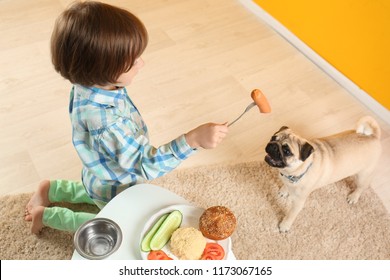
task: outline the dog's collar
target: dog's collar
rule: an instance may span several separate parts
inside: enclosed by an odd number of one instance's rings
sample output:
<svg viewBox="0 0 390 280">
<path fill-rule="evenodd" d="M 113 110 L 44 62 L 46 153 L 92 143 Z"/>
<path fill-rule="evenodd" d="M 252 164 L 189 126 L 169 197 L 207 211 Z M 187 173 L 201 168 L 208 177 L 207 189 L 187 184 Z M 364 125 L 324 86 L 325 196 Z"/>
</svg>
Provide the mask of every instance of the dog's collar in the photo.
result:
<svg viewBox="0 0 390 280">
<path fill-rule="evenodd" d="M 286 175 L 282 173 L 280 173 L 280 175 L 286 178 L 292 183 L 296 183 L 305 175 L 312 165 L 312 162 L 307 168 L 301 175 L 297 176 L 290 175 Z"/>
</svg>

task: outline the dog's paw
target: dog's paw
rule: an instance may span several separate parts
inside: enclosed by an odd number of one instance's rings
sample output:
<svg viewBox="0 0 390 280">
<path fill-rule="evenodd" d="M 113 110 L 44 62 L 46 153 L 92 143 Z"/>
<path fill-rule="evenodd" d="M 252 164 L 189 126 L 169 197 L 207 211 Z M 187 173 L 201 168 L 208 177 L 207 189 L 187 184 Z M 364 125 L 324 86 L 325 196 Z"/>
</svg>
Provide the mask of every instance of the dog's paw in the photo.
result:
<svg viewBox="0 0 390 280">
<path fill-rule="evenodd" d="M 286 198 L 290 195 L 289 194 L 288 192 L 283 190 L 279 190 L 278 195 L 278 196 L 282 198 Z"/>
<path fill-rule="evenodd" d="M 289 232 L 291 225 L 290 223 L 283 220 L 279 225 L 279 232 L 281 233 L 285 233 Z"/>
<path fill-rule="evenodd" d="M 288 188 L 284 185 L 279 189 L 278 194 L 278 196 L 282 198 L 287 198 L 289 195 Z"/>
<path fill-rule="evenodd" d="M 360 195 L 360 194 L 356 192 L 352 192 L 352 193 L 348 195 L 347 200 L 348 203 L 351 204 L 356 204 L 358 202 Z"/>
</svg>

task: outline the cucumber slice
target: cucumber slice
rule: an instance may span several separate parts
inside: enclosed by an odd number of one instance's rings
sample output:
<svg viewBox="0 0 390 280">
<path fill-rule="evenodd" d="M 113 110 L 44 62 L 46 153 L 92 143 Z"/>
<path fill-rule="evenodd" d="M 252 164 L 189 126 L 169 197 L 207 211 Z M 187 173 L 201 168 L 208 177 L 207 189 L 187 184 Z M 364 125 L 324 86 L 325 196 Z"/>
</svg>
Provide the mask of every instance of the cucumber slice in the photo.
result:
<svg viewBox="0 0 390 280">
<path fill-rule="evenodd" d="M 149 252 L 151 250 L 150 246 L 150 242 L 153 237 L 161 225 L 167 217 L 170 214 L 168 213 L 163 215 L 162 215 L 147 233 L 143 239 L 141 243 L 141 250 L 145 252 Z"/>
<path fill-rule="evenodd" d="M 180 225 L 182 221 L 182 213 L 178 210 L 173 210 L 163 222 L 156 232 L 152 238 L 150 242 L 150 246 L 151 250 L 161 250 L 169 240 L 170 239 L 172 234 Z"/>
</svg>

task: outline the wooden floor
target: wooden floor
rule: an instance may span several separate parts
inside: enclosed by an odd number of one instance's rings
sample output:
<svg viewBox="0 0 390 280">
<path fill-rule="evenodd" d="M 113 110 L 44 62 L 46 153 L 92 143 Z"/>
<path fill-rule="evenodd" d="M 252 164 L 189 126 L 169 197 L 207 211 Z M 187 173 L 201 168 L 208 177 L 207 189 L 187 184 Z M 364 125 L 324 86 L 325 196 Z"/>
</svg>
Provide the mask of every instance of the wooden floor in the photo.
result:
<svg viewBox="0 0 390 280">
<path fill-rule="evenodd" d="M 150 34 L 150 43 L 143 57 L 146 65 L 128 90 L 148 124 L 152 143 L 157 146 L 170 140 L 204 122 L 229 122 L 236 118 L 251 101 L 250 91 L 255 88 L 261 88 L 270 101 L 273 111 L 271 115 L 262 115 L 254 108 L 231 128 L 227 138 L 217 149 L 201 151 L 178 168 L 229 162 L 262 161 L 264 156 L 264 148 L 271 135 L 282 125 L 287 125 L 306 137 L 318 137 L 353 128 L 360 117 L 367 114 L 376 116 L 332 79 L 236 0 L 143 0 L 121 1 L 109 2 L 130 9 L 143 20 Z M 71 144 L 71 129 L 67 111 L 70 85 L 54 71 L 50 60 L 49 41 L 54 21 L 57 16 L 70 1 L 38 0 L 1 0 L 0 5 L 0 163 L 0 195 L 34 191 L 39 181 L 45 178 L 80 179 L 81 164 Z M 383 155 L 372 186 L 390 211 L 390 125 L 377 118 L 382 128 Z"/>
</svg>

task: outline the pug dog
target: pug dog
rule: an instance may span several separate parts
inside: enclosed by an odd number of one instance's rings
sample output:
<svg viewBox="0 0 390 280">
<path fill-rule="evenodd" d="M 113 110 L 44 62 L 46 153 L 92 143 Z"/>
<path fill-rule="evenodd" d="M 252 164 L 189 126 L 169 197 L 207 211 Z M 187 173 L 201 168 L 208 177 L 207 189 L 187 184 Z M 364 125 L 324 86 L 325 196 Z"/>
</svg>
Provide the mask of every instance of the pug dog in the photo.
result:
<svg viewBox="0 0 390 280">
<path fill-rule="evenodd" d="M 266 153 L 265 162 L 272 167 L 279 170 L 279 176 L 283 183 L 278 195 L 291 198 L 291 206 L 280 223 L 279 232 L 288 232 L 297 216 L 304 206 L 306 200 L 312 191 L 321 187 L 354 175 L 356 186 L 353 192 L 348 195 L 347 200 L 350 204 L 356 203 L 362 193 L 370 184 L 374 170 L 381 154 L 381 145 L 380 140 L 381 130 L 377 122 L 371 116 L 365 116 L 358 121 L 356 130 L 345 131 L 328 137 L 307 140 L 294 133 L 290 128 L 283 126 L 273 135 L 265 149 Z"/>
</svg>

